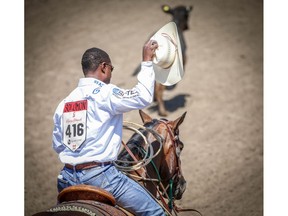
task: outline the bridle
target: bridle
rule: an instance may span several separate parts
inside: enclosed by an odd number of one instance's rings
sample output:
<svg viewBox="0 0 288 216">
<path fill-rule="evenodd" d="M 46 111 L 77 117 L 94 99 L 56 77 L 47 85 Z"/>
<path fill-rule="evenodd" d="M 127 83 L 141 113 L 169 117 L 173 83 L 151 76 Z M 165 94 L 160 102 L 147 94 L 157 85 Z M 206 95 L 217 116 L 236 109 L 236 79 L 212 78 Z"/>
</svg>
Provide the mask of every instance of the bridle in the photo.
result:
<svg viewBox="0 0 288 216">
<path fill-rule="evenodd" d="M 179 130 L 177 129 L 175 134 L 169 125 L 170 121 L 163 119 L 158 120 L 154 119 L 153 121 L 153 127 L 155 127 L 155 121 L 159 122 L 156 128 L 151 128 L 129 122 L 124 122 L 124 128 L 135 131 L 137 133 L 139 133 L 144 140 L 146 146 L 147 144 L 151 154 L 148 155 L 148 148 L 144 154 L 144 158 L 138 161 L 133 154 L 129 149 L 126 144 L 122 142 L 122 143 L 127 151 L 134 160 L 130 163 L 133 165 L 127 167 L 119 166 L 118 162 L 123 162 L 127 163 L 127 161 L 121 161 L 119 160 L 114 163 L 117 167 L 131 177 L 140 181 L 149 181 L 153 183 L 165 208 L 171 212 L 175 206 L 174 202 L 173 185 L 176 185 L 176 189 L 179 183 L 179 179 L 184 175 L 182 175 L 180 156 L 182 142 L 179 139 Z M 158 155 L 162 149 L 165 153 L 163 144 L 168 138 L 168 136 L 172 143 L 167 151 L 169 153 L 171 147 L 175 155 L 176 159 L 176 168 L 174 168 L 174 173 L 166 179 L 161 179 L 159 172 L 152 159 Z M 146 137 L 139 130 L 134 127 L 136 126 L 152 134 L 154 138 L 158 141 L 160 145 L 158 150 L 154 155 L 153 147 L 148 141 Z M 150 178 L 148 173 L 146 167 L 150 162 L 154 168 L 155 172 L 157 173 L 158 179 Z M 164 138 L 156 131 L 161 124 L 164 124 L 168 135 Z M 127 172 L 136 171 L 143 167 L 145 174 L 148 178 L 140 174 L 136 175 Z M 163 182 L 168 182 L 166 188 L 164 187 Z M 164 199 L 165 198 L 169 199 L 168 205 Z"/>
<path fill-rule="evenodd" d="M 172 182 L 174 185 L 174 180 L 180 179 L 181 176 L 183 176 L 181 166 L 180 154 L 182 150 L 180 145 L 184 146 L 183 145 L 179 138 L 179 130 L 177 129 L 174 133 L 169 125 L 169 121 L 165 119 L 160 119 L 158 121 L 164 124 L 167 130 L 167 132 L 170 138 L 172 142 L 172 145 L 171 145 L 176 158 L 176 167 L 174 172 L 170 178 L 163 180 L 165 181 L 169 181 L 170 184 Z M 167 138 L 168 136 L 166 136 L 166 140 Z"/>
<path fill-rule="evenodd" d="M 168 119 L 161 118 L 160 120 L 155 120 L 158 121 L 164 124 L 166 128 L 172 143 L 173 150 L 176 156 L 176 160 L 177 162 L 175 170 L 171 177 L 168 178 L 169 183 L 165 189 L 166 190 L 163 190 L 163 186 L 161 178 L 158 172 L 159 180 L 159 185 L 161 186 L 165 196 L 169 200 L 168 205 L 166 203 L 162 196 L 160 195 L 160 191 L 158 190 L 162 203 L 169 212 L 167 212 L 170 216 L 173 209 L 174 212 L 176 216 L 178 212 L 185 211 L 192 211 L 197 213 L 202 216 L 201 212 L 195 209 L 191 208 L 180 208 L 175 205 L 173 197 L 174 196 L 173 191 L 173 185 L 176 181 L 176 189 L 178 185 L 182 175 L 181 162 L 180 158 L 180 154 L 184 146 L 183 145 L 179 138 L 179 131 L 178 127 L 173 134 L 173 131 L 169 125 L 170 121 L 166 120 Z M 156 171 L 158 170 L 157 169 L 155 165 L 154 167 Z M 169 192 L 167 195 L 167 191 L 169 187 Z M 164 148 L 163 144 L 162 143 L 162 148 Z M 167 138 L 169 136 L 165 136 L 167 140 Z M 154 130 L 157 131 L 157 128 Z M 163 137 L 162 140 L 163 142 Z"/>
</svg>

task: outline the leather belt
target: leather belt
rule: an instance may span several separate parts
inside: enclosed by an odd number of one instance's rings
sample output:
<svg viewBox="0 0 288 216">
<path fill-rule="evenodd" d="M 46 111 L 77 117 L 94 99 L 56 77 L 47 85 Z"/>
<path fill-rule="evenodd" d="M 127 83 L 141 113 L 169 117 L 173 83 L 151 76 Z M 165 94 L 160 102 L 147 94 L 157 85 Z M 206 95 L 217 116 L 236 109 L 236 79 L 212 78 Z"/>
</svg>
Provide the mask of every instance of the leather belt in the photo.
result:
<svg viewBox="0 0 288 216">
<path fill-rule="evenodd" d="M 74 165 L 76 166 L 69 164 L 65 164 L 65 166 L 66 168 L 74 170 L 74 166 L 75 167 L 75 170 L 80 171 L 78 170 L 83 170 L 92 168 L 94 167 L 108 165 L 112 163 L 113 162 L 90 162 L 81 164 Z"/>
</svg>

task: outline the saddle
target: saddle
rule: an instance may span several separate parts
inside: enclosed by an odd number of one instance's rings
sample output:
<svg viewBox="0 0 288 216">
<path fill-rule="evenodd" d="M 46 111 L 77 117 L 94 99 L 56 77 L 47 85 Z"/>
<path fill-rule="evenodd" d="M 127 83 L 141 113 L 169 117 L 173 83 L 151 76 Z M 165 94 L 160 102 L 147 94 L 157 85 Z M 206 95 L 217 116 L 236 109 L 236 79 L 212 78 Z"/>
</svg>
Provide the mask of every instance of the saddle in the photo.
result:
<svg viewBox="0 0 288 216">
<path fill-rule="evenodd" d="M 58 204 L 54 206 L 43 212 L 32 215 L 35 216 L 86 216 L 90 215 L 105 216 L 127 216 L 131 214 L 118 206 L 116 206 L 116 201 L 113 195 L 107 191 L 103 189 L 94 186 L 86 185 L 76 185 L 63 189 L 58 195 Z"/>
<path fill-rule="evenodd" d="M 113 195 L 107 191 L 101 188 L 89 185 L 85 185 L 81 184 L 82 185 L 76 185 L 68 187 L 64 189 L 59 193 L 57 198 L 59 203 L 70 201 L 81 200 L 91 200 L 100 202 L 105 203 L 109 205 L 115 206 L 116 202 L 116 201 Z"/>
</svg>

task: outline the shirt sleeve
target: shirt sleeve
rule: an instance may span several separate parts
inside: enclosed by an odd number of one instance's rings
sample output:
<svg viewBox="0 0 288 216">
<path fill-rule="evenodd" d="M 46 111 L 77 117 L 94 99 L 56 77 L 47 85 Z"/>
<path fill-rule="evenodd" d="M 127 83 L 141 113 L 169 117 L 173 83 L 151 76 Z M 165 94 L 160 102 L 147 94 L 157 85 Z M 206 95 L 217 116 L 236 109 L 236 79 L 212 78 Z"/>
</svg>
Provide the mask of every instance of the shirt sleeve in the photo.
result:
<svg viewBox="0 0 288 216">
<path fill-rule="evenodd" d="M 52 146 L 54 150 L 58 153 L 62 152 L 65 148 L 65 147 L 62 143 L 62 131 L 61 127 L 62 123 L 62 119 L 61 115 L 63 110 L 63 103 L 60 103 L 55 112 L 53 118 L 54 123 L 54 127 L 52 137 Z"/>
<path fill-rule="evenodd" d="M 121 114 L 133 110 L 138 109 L 142 109 L 146 107 L 151 104 L 153 100 L 155 80 L 155 74 L 151 60 L 147 62 L 141 62 L 141 69 L 137 76 L 138 82 L 132 89 L 122 89 L 114 85 L 109 85 L 109 89 L 106 102 L 105 104 L 112 114 Z"/>
</svg>

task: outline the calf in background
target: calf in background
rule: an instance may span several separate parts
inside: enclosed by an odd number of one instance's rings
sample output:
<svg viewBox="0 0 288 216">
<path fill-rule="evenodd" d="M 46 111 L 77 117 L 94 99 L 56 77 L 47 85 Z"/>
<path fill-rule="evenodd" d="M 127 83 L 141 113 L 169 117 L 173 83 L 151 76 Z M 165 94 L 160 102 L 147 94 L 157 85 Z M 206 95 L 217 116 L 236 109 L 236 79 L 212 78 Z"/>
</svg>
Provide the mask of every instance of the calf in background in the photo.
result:
<svg viewBox="0 0 288 216">
<path fill-rule="evenodd" d="M 186 6 L 180 5 L 173 8 L 167 5 L 162 5 L 161 7 L 162 11 L 172 16 L 172 21 L 176 23 L 177 28 L 180 41 L 181 45 L 183 61 L 183 67 L 185 71 L 186 55 L 186 50 L 187 48 L 183 33 L 185 31 L 189 29 L 188 23 L 190 12 L 192 11 L 193 7 L 194 6 Z M 171 89 L 175 87 L 175 85 L 173 86 L 167 86 L 167 87 L 157 82 L 155 83 L 154 100 L 155 101 L 156 101 L 158 105 L 158 114 L 161 116 L 167 116 L 167 113 L 163 99 L 163 93 L 165 89 Z M 138 72 L 141 66 L 137 66 L 139 67 L 134 71 L 133 75 L 135 76 Z"/>
</svg>

